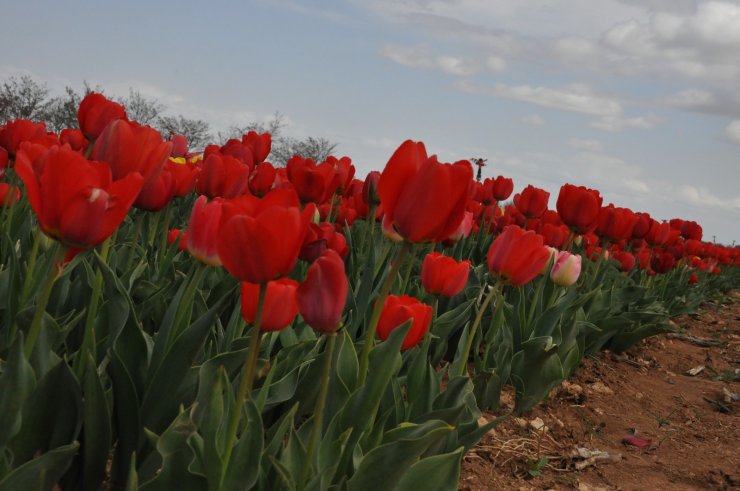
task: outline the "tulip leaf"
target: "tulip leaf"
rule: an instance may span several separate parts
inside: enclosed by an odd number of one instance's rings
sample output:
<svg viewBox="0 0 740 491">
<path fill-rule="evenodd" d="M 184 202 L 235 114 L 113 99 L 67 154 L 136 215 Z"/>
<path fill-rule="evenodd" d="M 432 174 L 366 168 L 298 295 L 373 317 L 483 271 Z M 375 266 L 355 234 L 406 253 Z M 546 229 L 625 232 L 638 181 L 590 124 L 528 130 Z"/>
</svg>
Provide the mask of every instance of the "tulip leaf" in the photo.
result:
<svg viewBox="0 0 740 491">
<path fill-rule="evenodd" d="M 551 389 L 558 385 L 564 378 L 563 368 L 556 348 L 552 343 L 552 337 L 536 337 L 522 343 L 521 350 L 515 353 L 512 358 L 511 378 L 516 389 L 515 411 L 520 415 L 529 409 L 545 397 Z"/>
<path fill-rule="evenodd" d="M 15 469 L 0 481 L 0 491 L 44 491 L 54 488 L 71 463 L 77 453 L 79 446 L 78 441 L 56 448 L 40 455 Z"/>
<path fill-rule="evenodd" d="M 220 489 L 227 491 L 235 491 L 243 489 L 249 489 L 258 481 L 264 442 L 264 434 L 261 416 L 253 400 L 249 399 L 245 403 L 246 415 L 246 424 L 234 449 Z"/>
<path fill-rule="evenodd" d="M 84 425 L 82 453 L 83 489 L 90 490 L 97 490 L 105 477 L 107 460 L 112 443 L 111 415 L 106 399 L 104 390 L 94 361 L 88 352 L 87 368 L 84 373 L 83 425 Z"/>
<path fill-rule="evenodd" d="M 421 425 L 412 425 L 412 427 L 399 429 L 399 438 L 374 448 L 363 457 L 356 472 L 347 482 L 349 491 L 374 491 L 380 489 L 395 489 L 411 465 L 417 462 L 422 454 L 434 443 L 446 437 L 454 429 L 445 423 L 441 422 L 430 421 Z M 380 468 L 383 472 L 377 472 Z"/>
<path fill-rule="evenodd" d="M 412 465 L 405 473 L 398 484 L 396 491 L 416 491 L 422 489 L 426 491 L 444 491 L 457 489 L 461 468 L 462 456 L 464 448 L 461 447 L 452 452 L 424 458 Z"/>
<path fill-rule="evenodd" d="M 14 437 L 21 429 L 23 408 L 26 401 L 33 392 L 36 382 L 35 376 L 32 367 L 26 359 L 23 350 L 23 336 L 19 335 L 11 348 L 7 362 L 3 365 L 3 371 L 0 375 L 0 426 L 3 430 L 0 434 L 0 449 L 3 449 L 10 439 Z"/>
</svg>

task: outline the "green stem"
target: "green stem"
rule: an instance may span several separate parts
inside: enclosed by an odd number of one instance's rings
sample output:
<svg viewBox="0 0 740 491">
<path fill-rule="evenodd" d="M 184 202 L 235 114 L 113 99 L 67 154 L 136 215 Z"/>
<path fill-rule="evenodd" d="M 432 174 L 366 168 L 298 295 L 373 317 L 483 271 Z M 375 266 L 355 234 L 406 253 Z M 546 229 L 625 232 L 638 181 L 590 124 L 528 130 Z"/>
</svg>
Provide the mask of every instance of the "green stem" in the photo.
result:
<svg viewBox="0 0 740 491">
<path fill-rule="evenodd" d="M 370 352 L 373 346 L 378 322 L 383 306 L 394 281 L 403 262 L 413 246 L 411 243 L 404 241 L 399 252 L 392 263 L 391 269 L 382 286 L 378 297 L 375 303 L 368 327 L 365 336 L 364 344 L 360 362 L 358 386 L 363 386 L 366 379 Z"/>
<path fill-rule="evenodd" d="M 135 217 L 136 223 L 134 233 L 129 251 L 129 254 L 127 260 L 126 271 L 130 270 L 133 264 L 136 248 L 141 232 L 143 221 L 143 215 L 139 214 Z"/>
<path fill-rule="evenodd" d="M 83 335 L 83 340 L 74 363 L 74 370 L 79 380 L 82 380 L 86 363 L 87 353 L 92 350 L 91 355 L 93 360 L 97 360 L 95 349 L 96 344 L 95 337 L 95 320 L 99 304 L 103 282 L 102 271 L 98 266 L 94 279 L 90 301 L 88 308 L 86 320 Z M 101 250 L 100 257 L 103 262 L 107 262 L 112 240 L 110 237 L 104 241 Z"/>
<path fill-rule="evenodd" d="M 54 283 L 61 274 L 61 268 L 57 267 L 56 261 L 51 265 L 49 273 L 44 283 L 37 301 L 36 307 L 32 321 L 24 347 L 24 353 L 27 359 L 31 356 L 36 342 L 41 330 L 42 321 Z M 65 248 L 60 248 L 59 259 L 63 258 Z"/>
<path fill-rule="evenodd" d="M 40 245 L 41 231 L 37 230 L 35 234 L 31 252 L 30 251 L 29 261 L 26 270 L 26 279 L 25 277 L 19 305 L 22 307 L 28 298 L 30 291 L 31 282 L 33 275 L 36 263 L 39 246 Z"/>
<path fill-rule="evenodd" d="M 221 479 L 222 482 L 228 468 L 230 457 L 236 440 L 238 425 L 242 412 L 242 407 L 246 398 L 251 396 L 251 391 L 253 386 L 255 369 L 258 359 L 261 336 L 261 324 L 267 288 L 267 283 L 262 283 L 260 286 L 257 310 L 250 340 L 249 350 L 243 366 L 242 375 L 239 386 L 234 408 L 230 415 L 225 451 L 223 458 L 223 463 Z"/>
<path fill-rule="evenodd" d="M 478 311 L 476 317 L 469 333 L 465 348 L 461 355 L 462 356 L 459 371 L 456 375 L 464 375 L 467 371 L 467 362 L 478 327 L 480 325 L 483 315 L 489 304 L 500 290 L 500 284 L 498 281 L 491 289 L 489 293 L 485 298 Z"/>
<path fill-rule="evenodd" d="M 310 437 L 309 444 L 298 484 L 298 490 L 302 491 L 304 489 L 309 470 L 313 459 L 313 455 L 316 449 L 322 430 L 324 410 L 328 391 L 331 372 L 333 352 L 336 338 L 336 332 L 327 333 L 327 344 L 324 353 L 324 362 L 320 389 L 314 410 L 314 419 L 312 432 Z"/>
<path fill-rule="evenodd" d="M 415 244 L 412 248 L 412 260 L 407 261 L 403 279 L 402 287 L 400 291 L 400 295 L 406 293 L 408 286 L 412 269 L 413 269 L 414 262 L 413 258 L 415 257 L 416 248 Z"/>
</svg>

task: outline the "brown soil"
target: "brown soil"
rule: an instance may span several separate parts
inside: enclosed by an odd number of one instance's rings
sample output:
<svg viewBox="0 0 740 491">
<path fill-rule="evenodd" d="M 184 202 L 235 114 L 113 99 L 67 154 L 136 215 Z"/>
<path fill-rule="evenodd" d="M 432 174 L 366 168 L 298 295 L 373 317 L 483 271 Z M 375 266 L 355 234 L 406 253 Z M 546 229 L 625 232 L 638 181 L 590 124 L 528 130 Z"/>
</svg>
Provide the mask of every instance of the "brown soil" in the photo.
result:
<svg viewBox="0 0 740 491">
<path fill-rule="evenodd" d="M 549 399 L 520 418 L 510 418 L 498 426 L 464 457 L 459 489 L 467 491 L 573 489 L 584 490 L 683 490 L 740 489 L 740 403 L 732 397 L 740 392 L 740 292 L 733 292 L 724 305 L 706 304 L 697 317 L 682 316 L 673 320 L 682 333 L 654 337 L 646 340 L 622 355 L 605 352 L 584 361 L 574 377 L 553 391 Z M 578 448 L 607 453 L 590 461 L 574 455 Z M 640 448 L 623 442 L 623 438 L 631 435 L 649 440 L 649 447 Z M 503 409 L 512 409 L 511 397 L 508 393 Z M 702 370 L 694 376 L 687 372 L 702 366 Z M 483 416 L 490 421 L 502 412 Z"/>
</svg>

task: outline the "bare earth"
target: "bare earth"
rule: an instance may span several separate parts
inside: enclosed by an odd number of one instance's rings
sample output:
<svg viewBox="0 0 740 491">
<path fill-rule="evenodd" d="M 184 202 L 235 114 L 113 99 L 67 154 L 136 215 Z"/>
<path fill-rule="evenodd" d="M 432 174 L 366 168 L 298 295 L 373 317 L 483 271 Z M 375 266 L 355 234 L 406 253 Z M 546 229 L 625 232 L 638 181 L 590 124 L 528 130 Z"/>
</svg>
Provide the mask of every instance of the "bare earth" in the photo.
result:
<svg viewBox="0 0 740 491">
<path fill-rule="evenodd" d="M 673 320 L 683 333 L 652 337 L 622 355 L 605 352 L 584 361 L 574 377 L 554 391 L 549 399 L 519 419 L 512 418 L 499 425 L 465 456 L 459 488 L 464 491 L 573 489 L 582 490 L 677 490 L 740 489 L 740 402 L 736 399 L 740 390 L 740 291 L 729 295 L 724 305 L 706 304 L 697 317 L 683 316 Z M 509 394 L 503 411 L 484 415 L 489 421 L 512 407 Z M 624 442 L 625 437 L 630 438 L 641 447 Z"/>
</svg>

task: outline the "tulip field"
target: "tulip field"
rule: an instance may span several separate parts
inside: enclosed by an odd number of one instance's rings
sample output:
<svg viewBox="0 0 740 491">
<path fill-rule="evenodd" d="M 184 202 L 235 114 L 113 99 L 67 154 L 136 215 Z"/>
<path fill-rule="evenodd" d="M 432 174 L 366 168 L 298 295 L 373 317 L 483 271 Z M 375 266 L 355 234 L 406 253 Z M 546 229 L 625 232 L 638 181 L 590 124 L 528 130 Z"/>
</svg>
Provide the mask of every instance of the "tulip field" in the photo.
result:
<svg viewBox="0 0 740 491">
<path fill-rule="evenodd" d="M 704 241 L 701 224 L 678 218 L 666 220 L 604 202 L 599 191 L 567 182 L 556 195 L 502 176 L 477 180 L 472 162 L 440 163 L 421 142 L 403 141 L 383 168 L 358 179 L 350 157 L 330 157 L 320 163 L 296 154 L 283 168 L 270 164 L 271 134 L 253 132 L 194 153 L 180 134 L 165 139 L 153 128 L 128 120 L 124 106 L 91 92 L 78 107 L 79 127 L 51 134 L 42 122 L 11 120 L 0 126 L 0 491 L 29 490 L 456 490 L 464 453 L 505 418 L 526 413 L 577 370 L 583 358 L 605 349 L 620 353 L 644 339 L 671 330 L 670 318 L 740 286 L 740 249 Z M 503 389 L 514 391 L 514 411 L 500 411 Z M 480 425 L 483 411 L 493 411 L 501 417 Z"/>
</svg>

